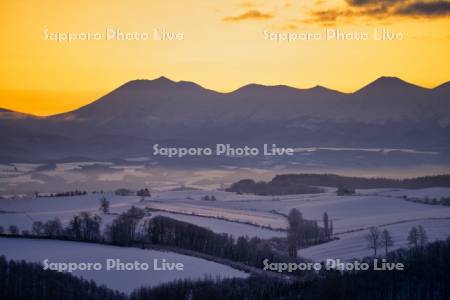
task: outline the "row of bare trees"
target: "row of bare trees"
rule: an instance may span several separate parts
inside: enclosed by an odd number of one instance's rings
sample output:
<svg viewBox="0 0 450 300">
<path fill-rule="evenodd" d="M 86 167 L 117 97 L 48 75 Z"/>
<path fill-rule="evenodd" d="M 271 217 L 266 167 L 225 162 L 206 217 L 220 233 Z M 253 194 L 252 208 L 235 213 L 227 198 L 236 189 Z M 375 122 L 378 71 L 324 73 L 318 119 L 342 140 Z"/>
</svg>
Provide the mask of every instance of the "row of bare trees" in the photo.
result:
<svg viewBox="0 0 450 300">
<path fill-rule="evenodd" d="M 390 233 L 387 229 L 381 230 L 377 227 L 370 227 L 368 232 L 365 237 L 367 241 L 367 248 L 373 250 L 373 255 L 377 257 L 378 249 L 383 248 L 386 256 L 390 248 L 394 245 L 394 241 Z M 420 225 L 417 227 L 412 227 L 410 230 L 407 238 L 409 246 L 413 248 L 424 247 L 428 240 L 427 234 L 423 227 Z"/>
</svg>

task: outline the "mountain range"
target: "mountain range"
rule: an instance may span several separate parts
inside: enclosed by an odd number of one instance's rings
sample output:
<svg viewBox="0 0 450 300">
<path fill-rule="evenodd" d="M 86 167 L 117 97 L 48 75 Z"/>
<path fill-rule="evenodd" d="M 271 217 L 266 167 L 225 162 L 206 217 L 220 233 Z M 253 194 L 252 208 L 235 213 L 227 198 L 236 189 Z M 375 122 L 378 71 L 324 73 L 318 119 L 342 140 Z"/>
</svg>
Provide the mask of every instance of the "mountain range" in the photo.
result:
<svg viewBox="0 0 450 300">
<path fill-rule="evenodd" d="M 228 93 L 222 93 L 204 88 L 193 82 L 182 81 L 176 82 L 164 77 L 152 80 L 134 80 L 126 83 L 95 101 L 76 110 L 47 117 L 37 117 L 0 108 L 0 161 L 23 160 L 59 159 L 70 156 L 82 156 L 92 158 L 113 158 L 137 155 L 148 155 L 154 143 L 178 146 L 197 146 L 224 143 L 253 145 L 265 143 L 276 143 L 293 147 L 321 146 L 326 147 L 393 147 L 429 149 L 434 148 L 448 148 L 450 144 L 450 81 L 432 89 L 423 88 L 394 77 L 381 77 L 353 93 L 344 93 L 319 86 L 307 89 L 300 89 L 282 85 L 272 86 L 250 84 Z"/>
</svg>

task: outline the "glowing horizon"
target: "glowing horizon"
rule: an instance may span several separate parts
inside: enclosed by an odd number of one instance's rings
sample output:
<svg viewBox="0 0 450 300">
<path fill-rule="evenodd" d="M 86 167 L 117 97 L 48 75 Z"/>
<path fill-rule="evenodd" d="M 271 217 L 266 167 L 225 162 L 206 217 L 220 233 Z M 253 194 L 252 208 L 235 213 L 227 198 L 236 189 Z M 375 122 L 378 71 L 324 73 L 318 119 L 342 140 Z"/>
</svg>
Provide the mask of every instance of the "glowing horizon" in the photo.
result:
<svg viewBox="0 0 450 300">
<path fill-rule="evenodd" d="M 43 117 L 72 111 L 92 103 L 127 82 L 123 83 L 109 91 L 103 92 L 104 91 L 78 92 L 67 92 L 67 96 L 79 96 L 78 99 L 83 99 L 83 103 L 79 106 L 73 107 L 69 105 L 63 106 L 57 106 L 58 111 L 54 113 L 46 113 L 42 114 L 22 111 L 16 110 L 12 108 L 0 106 L 0 109 L 9 109 L 15 112 L 28 114 Z M 40 94 L 41 95 L 50 96 L 50 99 L 60 99 L 64 92 L 46 91 L 30 91 L 26 92 L 22 91 L 0 91 L 0 93 L 12 92 L 14 95 L 23 97 L 22 99 L 26 100 L 29 95 L 35 96 Z M 249 84 L 253 84 L 264 85 L 250 81 L 249 83 L 237 87 L 230 90 L 220 91 L 198 84 L 203 88 L 224 93 L 229 93 Z M 155 80 L 161 77 L 164 77 L 175 82 L 181 82 L 179 81 L 189 82 L 189 80 L 173 80 L 166 76 L 163 75 L 155 78 L 138 78 L 127 81 L 140 80 Z M 335 90 L 344 93 L 353 93 L 381 77 L 390 77 L 388 76 L 381 76 L 375 79 L 352 91 L 345 91 Z M 443 82 L 435 86 L 423 86 L 407 81 L 405 82 L 424 88 L 432 89 L 437 87 L 450 81 Z M 300 89 L 307 89 L 319 86 L 326 88 L 329 88 L 320 84 L 319 84 L 308 87 L 302 87 L 288 86 L 290 87 Z M 90 100 L 86 100 L 91 95 L 100 95 Z M 39 107 L 34 107 L 30 106 L 30 107 L 39 111 Z M 281 84 L 272 84 L 275 85 L 285 85 L 280 83 Z M 272 86 L 271 84 L 266 86 Z"/>
<path fill-rule="evenodd" d="M 70 4 L 49 0 L 38 4 L 31 2 L 0 2 L 0 39 L 2 46 L 0 50 L 0 108 L 43 116 L 69 111 L 91 103 L 129 80 L 153 78 L 164 76 L 176 81 L 192 81 L 206 88 L 222 92 L 229 92 L 250 83 L 269 85 L 283 84 L 297 88 L 308 88 L 318 85 L 344 92 L 353 92 L 382 76 L 393 76 L 422 87 L 433 88 L 450 80 L 450 18 L 445 8 L 435 12 L 415 10 L 405 6 L 394 7 L 380 15 L 369 15 L 367 7 L 358 7 L 352 1 L 226 1 L 206 2 L 198 0 L 174 1 L 169 3 L 138 1 L 132 4 L 82 1 Z M 322 32 L 326 28 L 339 29 L 346 32 L 371 32 L 376 28 L 404 34 L 404 40 L 382 41 L 341 41 L 331 40 L 280 42 L 264 40 L 264 31 L 286 33 Z M 104 32 L 108 27 L 123 32 L 154 32 L 183 33 L 183 40 L 146 41 L 101 40 L 62 42 L 45 40 L 44 32 Z"/>
</svg>

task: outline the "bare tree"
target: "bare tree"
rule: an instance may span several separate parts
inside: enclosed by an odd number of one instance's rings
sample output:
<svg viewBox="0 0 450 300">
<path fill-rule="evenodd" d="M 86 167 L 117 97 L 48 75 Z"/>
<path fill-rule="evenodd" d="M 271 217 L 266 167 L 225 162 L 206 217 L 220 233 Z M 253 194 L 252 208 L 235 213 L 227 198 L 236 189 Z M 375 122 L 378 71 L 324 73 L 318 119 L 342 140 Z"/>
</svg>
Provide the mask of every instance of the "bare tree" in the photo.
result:
<svg viewBox="0 0 450 300">
<path fill-rule="evenodd" d="M 82 222 L 80 216 L 75 216 L 70 220 L 69 225 L 69 227 L 71 235 L 77 240 L 81 240 L 82 234 Z"/>
<path fill-rule="evenodd" d="M 330 239 L 333 237 L 333 232 L 334 228 L 333 225 L 333 221 L 334 220 L 330 219 L 329 229 L 329 233 Z"/>
<path fill-rule="evenodd" d="M 288 216 L 288 220 L 289 226 L 287 235 L 288 245 L 288 253 L 290 257 L 297 257 L 297 249 L 299 243 L 300 243 L 302 232 L 301 234 L 303 220 L 302 213 L 301 215 L 300 211 L 294 208 L 290 212 Z"/>
<path fill-rule="evenodd" d="M 323 218 L 324 230 L 326 239 L 330 239 L 330 234 L 331 236 L 330 232 L 329 227 L 329 218 L 327 213 L 325 212 L 324 211 Z"/>
<path fill-rule="evenodd" d="M 54 218 L 53 220 L 49 220 L 45 223 L 44 224 L 43 231 L 44 235 L 52 237 L 57 237 L 62 235 L 63 229 L 61 222 L 59 218 Z"/>
<path fill-rule="evenodd" d="M 428 238 L 426 233 L 424 229 L 420 224 L 418 227 L 418 240 L 420 247 L 423 247 L 428 242 Z"/>
<path fill-rule="evenodd" d="M 387 229 L 384 229 L 381 234 L 381 239 L 380 241 L 382 246 L 383 246 L 385 250 L 385 254 L 386 256 L 388 252 L 388 248 L 394 245 L 394 241 L 393 241 L 392 237 Z"/>
<path fill-rule="evenodd" d="M 366 235 L 366 239 L 368 243 L 368 249 L 373 249 L 374 253 L 374 256 L 377 256 L 377 251 L 378 247 L 380 244 L 380 239 L 381 235 L 380 230 L 376 227 L 370 227 L 369 230 L 368 234 Z"/>
<path fill-rule="evenodd" d="M 136 233 L 137 226 L 140 220 L 145 216 L 145 212 L 143 209 L 132 206 L 130 209 L 123 213 L 112 222 L 112 224 L 108 225 L 106 230 L 107 234 L 107 238 L 114 243 L 122 245 L 126 245 L 136 240 Z"/>
<path fill-rule="evenodd" d="M 408 238 L 408 242 L 410 246 L 410 247 L 414 247 L 416 248 L 418 247 L 419 239 L 419 232 L 416 227 L 412 227 L 410 231 L 409 230 Z"/>
<path fill-rule="evenodd" d="M 104 197 L 103 196 L 100 200 L 100 209 L 99 207 L 100 211 L 101 211 L 105 214 L 109 213 L 109 208 L 110 204 L 108 200 Z"/>
<path fill-rule="evenodd" d="M 10 225 L 8 228 L 8 230 L 11 235 L 15 235 L 19 234 L 19 230 L 17 226 L 15 225 Z"/>
<path fill-rule="evenodd" d="M 44 229 L 44 225 L 42 221 L 34 221 L 32 225 L 32 234 L 36 236 L 41 236 L 43 233 Z"/>
</svg>

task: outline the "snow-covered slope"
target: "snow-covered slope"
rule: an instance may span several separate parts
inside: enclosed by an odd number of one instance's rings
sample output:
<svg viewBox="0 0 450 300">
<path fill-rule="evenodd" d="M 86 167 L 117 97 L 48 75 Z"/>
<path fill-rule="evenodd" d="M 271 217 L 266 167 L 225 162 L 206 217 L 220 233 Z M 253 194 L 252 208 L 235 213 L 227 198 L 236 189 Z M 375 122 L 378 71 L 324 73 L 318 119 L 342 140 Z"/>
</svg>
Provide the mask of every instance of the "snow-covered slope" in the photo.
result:
<svg viewBox="0 0 450 300">
<path fill-rule="evenodd" d="M 359 230 L 361 231 L 352 232 L 338 235 L 339 239 L 331 242 L 299 250 L 298 254 L 303 257 L 317 261 L 324 261 L 327 259 L 332 259 L 351 260 L 373 255 L 373 250 L 368 249 L 365 237 L 369 230 Z M 388 251 L 403 247 L 408 247 L 407 236 L 409 231 L 412 227 L 421 225 L 427 233 L 428 241 L 432 242 L 436 240 L 444 240 L 450 236 L 450 219 L 444 219 L 432 220 L 428 220 L 414 221 L 385 226 L 381 226 L 380 230 L 388 229 L 394 241 L 394 245 Z M 384 254 L 384 250 L 381 246 L 378 253 Z"/>
<path fill-rule="evenodd" d="M 51 262 L 67 263 L 72 262 L 78 263 L 85 262 L 101 262 L 103 266 L 102 270 L 76 271 L 72 275 L 80 276 L 88 280 L 93 280 L 99 284 L 103 284 L 113 289 L 128 293 L 134 289 L 143 286 L 153 286 L 174 280 L 189 279 L 201 279 L 208 276 L 214 278 L 247 277 L 247 274 L 224 265 L 202 259 L 170 252 L 137 249 L 94 244 L 48 240 L 0 238 L 0 255 L 5 255 L 7 259 L 22 260 L 42 263 L 46 258 Z M 181 271 L 157 271 L 153 270 L 141 271 L 126 271 L 106 270 L 106 259 L 118 259 L 122 262 L 130 262 L 149 263 L 152 267 L 154 258 L 160 261 L 164 259 L 168 262 L 182 263 L 185 268 Z"/>
<path fill-rule="evenodd" d="M 403 246 L 407 233 L 412 226 L 423 225 L 431 239 L 443 239 L 450 235 L 450 207 L 417 203 L 405 200 L 401 197 L 406 194 L 410 197 L 450 197 L 450 188 L 434 188 L 413 190 L 386 189 L 358 190 L 358 195 L 337 197 L 333 189 L 327 189 L 326 193 L 305 195 L 269 196 L 240 195 L 216 190 L 197 190 L 154 192 L 151 198 L 141 202 L 139 197 L 120 197 L 109 194 L 104 195 L 111 203 L 111 212 L 120 213 L 134 205 L 142 208 L 147 207 L 162 210 L 152 212 L 152 216 L 163 215 L 208 228 L 219 233 L 228 233 L 237 236 L 244 235 L 265 238 L 284 236 L 283 232 L 260 228 L 244 223 L 250 223 L 264 227 L 280 229 L 286 228 L 287 222 L 284 216 L 293 208 L 300 209 L 305 219 L 321 221 L 324 212 L 328 213 L 334 224 L 334 231 L 340 239 L 332 242 L 300 251 L 310 258 L 319 259 L 329 256 L 341 258 L 358 257 L 370 254 L 366 247 L 365 234 L 369 226 L 376 226 L 389 229 L 396 237 L 396 246 Z M 0 224 L 5 230 L 10 225 L 18 225 L 20 229 L 30 229 L 34 220 L 46 220 L 58 217 L 66 224 L 73 215 L 83 211 L 90 211 L 98 214 L 99 199 L 103 195 L 88 195 L 75 197 L 31 198 L 0 200 Z M 103 227 L 113 219 L 115 215 L 101 215 L 103 219 Z M 214 195 L 217 201 L 208 201 L 200 200 L 206 195 Z"/>
</svg>

